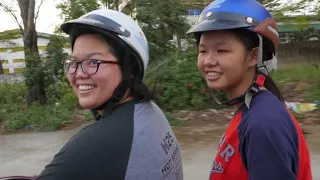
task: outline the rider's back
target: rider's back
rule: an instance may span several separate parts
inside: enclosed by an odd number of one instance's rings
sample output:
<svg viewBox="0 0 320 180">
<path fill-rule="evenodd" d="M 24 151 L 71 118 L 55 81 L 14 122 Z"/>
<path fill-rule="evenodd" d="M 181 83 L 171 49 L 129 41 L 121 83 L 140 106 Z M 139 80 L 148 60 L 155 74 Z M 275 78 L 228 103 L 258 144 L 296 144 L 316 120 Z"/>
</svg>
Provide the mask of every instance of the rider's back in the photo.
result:
<svg viewBox="0 0 320 180">
<path fill-rule="evenodd" d="M 252 101 L 249 110 L 244 104 L 237 112 L 226 130 L 220 142 L 218 153 L 215 159 L 211 173 L 211 180 L 218 180 L 233 179 L 244 180 L 250 179 L 255 180 L 280 180 L 284 179 L 289 180 L 312 180 L 309 155 L 309 151 L 301 129 L 296 120 L 282 102 L 269 91 L 260 91 Z"/>
<path fill-rule="evenodd" d="M 61 150 L 54 158 L 52 162 L 48 165 L 37 179 L 57 179 L 61 180 L 66 179 L 70 180 L 93 179 L 132 180 L 136 179 L 143 180 L 161 180 L 182 179 L 182 160 L 179 145 L 167 120 L 162 112 L 157 105 L 150 101 L 140 103 L 136 100 L 132 100 L 118 106 L 111 115 L 87 127 L 75 135 Z"/>
</svg>

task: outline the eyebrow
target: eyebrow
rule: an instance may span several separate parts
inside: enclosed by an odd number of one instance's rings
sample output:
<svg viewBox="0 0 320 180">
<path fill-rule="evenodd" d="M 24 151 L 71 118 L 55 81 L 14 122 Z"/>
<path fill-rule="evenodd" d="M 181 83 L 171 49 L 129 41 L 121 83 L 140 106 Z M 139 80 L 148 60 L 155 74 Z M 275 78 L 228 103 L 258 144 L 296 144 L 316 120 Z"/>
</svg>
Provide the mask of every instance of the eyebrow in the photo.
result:
<svg viewBox="0 0 320 180">
<path fill-rule="evenodd" d="M 87 55 L 86 54 L 86 58 L 92 58 L 90 57 L 98 55 L 102 56 L 104 55 L 100 52 L 94 52 L 92 53 L 91 53 Z M 77 59 L 78 58 L 74 55 L 71 55 L 71 58 Z"/>
</svg>

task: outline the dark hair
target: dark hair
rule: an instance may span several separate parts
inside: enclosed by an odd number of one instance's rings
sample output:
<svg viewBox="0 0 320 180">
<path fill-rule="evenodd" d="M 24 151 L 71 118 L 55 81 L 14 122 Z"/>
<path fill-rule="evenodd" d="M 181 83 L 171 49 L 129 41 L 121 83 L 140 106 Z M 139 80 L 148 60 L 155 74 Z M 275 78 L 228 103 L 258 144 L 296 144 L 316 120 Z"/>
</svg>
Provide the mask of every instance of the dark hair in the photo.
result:
<svg viewBox="0 0 320 180">
<path fill-rule="evenodd" d="M 233 29 L 228 31 L 234 33 L 237 38 L 241 41 L 248 51 L 250 51 L 254 48 L 259 46 L 259 37 L 253 32 L 249 30 L 245 29 Z M 284 99 L 281 93 L 271 76 L 270 75 L 266 78 L 264 86 L 267 89 L 275 95 L 278 99 L 284 103 Z M 275 52 L 275 48 L 272 42 L 268 39 L 264 37 L 263 38 L 263 61 L 266 61 L 271 59 L 274 52 Z M 305 130 L 306 129 L 301 128 L 303 135 L 311 134 Z"/>
<path fill-rule="evenodd" d="M 256 33 L 246 29 L 230 29 L 232 30 L 227 30 L 231 32 L 241 41 L 248 51 L 250 51 L 254 48 L 259 46 L 259 38 Z M 268 39 L 264 37 L 263 38 L 263 61 L 266 61 L 271 60 L 275 51 L 275 48 L 272 42 Z M 280 101 L 284 102 L 284 99 L 280 91 L 273 80 L 270 76 L 270 75 L 266 78 L 264 86 L 267 89 L 275 95 Z"/>
<path fill-rule="evenodd" d="M 114 43 L 112 39 L 107 36 L 103 36 L 106 42 L 115 53 L 115 55 L 119 61 L 120 63 L 121 70 L 123 74 L 122 75 L 127 75 L 132 77 L 133 79 L 132 87 L 130 87 L 130 93 L 129 95 L 134 97 L 135 99 L 140 100 L 147 101 L 145 100 L 150 100 L 153 98 L 152 94 L 149 89 L 142 81 L 142 75 L 141 71 L 144 71 L 143 66 L 139 63 L 140 61 L 137 54 L 135 54 L 131 47 L 128 46 L 123 43 Z M 123 69 L 125 65 L 124 64 L 124 60 L 128 58 L 128 59 L 131 59 L 130 62 L 126 62 L 126 66 L 131 68 L 126 69 L 126 74 L 124 74 L 124 70 Z M 111 43 L 113 42 L 113 44 L 109 44 Z"/>
<path fill-rule="evenodd" d="M 132 50 L 130 55 L 131 59 L 130 64 L 126 64 L 130 66 L 129 72 L 126 72 L 133 76 L 133 82 L 132 86 L 130 90 L 130 94 L 129 95 L 134 97 L 135 99 L 144 101 L 153 99 L 153 96 L 149 89 L 143 82 L 140 76 L 141 76 L 139 61 L 137 58 L 137 56 L 132 53 Z M 120 66 L 123 67 L 123 63 L 122 61 L 121 63 L 121 58 L 123 62 L 124 56 L 119 58 L 120 60 Z"/>
</svg>

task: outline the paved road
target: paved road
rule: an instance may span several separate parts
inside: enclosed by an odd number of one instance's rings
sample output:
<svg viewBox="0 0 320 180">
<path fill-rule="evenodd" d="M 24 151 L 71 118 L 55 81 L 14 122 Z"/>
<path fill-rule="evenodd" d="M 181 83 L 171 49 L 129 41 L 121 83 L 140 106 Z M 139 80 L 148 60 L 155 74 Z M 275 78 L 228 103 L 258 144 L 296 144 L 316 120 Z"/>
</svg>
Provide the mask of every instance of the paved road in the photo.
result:
<svg viewBox="0 0 320 180">
<path fill-rule="evenodd" d="M 0 135 L 0 176 L 15 175 L 37 175 L 49 161 L 50 162 L 54 155 L 72 135 L 76 133 L 78 129 L 66 130 L 53 132 L 39 133 L 23 133 L 8 135 Z M 208 177 L 213 156 L 216 152 L 215 145 L 206 141 L 206 136 L 208 141 L 212 139 L 217 142 L 220 132 L 221 131 L 210 125 L 202 128 L 183 128 L 176 130 L 178 139 L 181 143 L 184 159 L 183 161 L 184 165 L 184 180 L 191 180 L 200 179 L 198 180 L 208 179 Z M 312 152 L 312 164 L 314 180 L 320 180 L 320 153 Z"/>
</svg>

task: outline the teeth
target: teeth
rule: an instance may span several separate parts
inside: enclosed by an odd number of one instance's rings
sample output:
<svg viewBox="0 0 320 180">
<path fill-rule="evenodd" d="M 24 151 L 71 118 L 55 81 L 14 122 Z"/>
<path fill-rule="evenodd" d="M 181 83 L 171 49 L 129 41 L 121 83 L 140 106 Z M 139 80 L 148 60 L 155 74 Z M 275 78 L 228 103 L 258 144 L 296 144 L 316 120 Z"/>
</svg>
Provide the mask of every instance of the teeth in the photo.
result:
<svg viewBox="0 0 320 180">
<path fill-rule="evenodd" d="M 217 76 L 221 74 L 222 73 L 214 72 L 208 72 L 207 74 L 210 76 Z"/>
<path fill-rule="evenodd" d="M 79 88 L 80 91 L 84 91 L 93 89 L 94 87 L 95 86 L 87 85 L 80 85 Z"/>
</svg>

